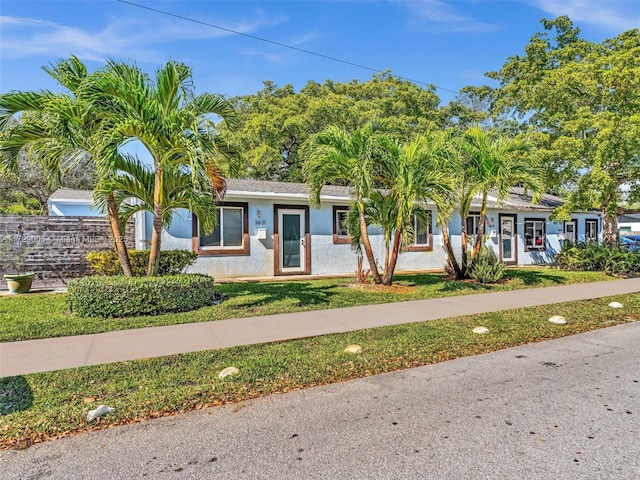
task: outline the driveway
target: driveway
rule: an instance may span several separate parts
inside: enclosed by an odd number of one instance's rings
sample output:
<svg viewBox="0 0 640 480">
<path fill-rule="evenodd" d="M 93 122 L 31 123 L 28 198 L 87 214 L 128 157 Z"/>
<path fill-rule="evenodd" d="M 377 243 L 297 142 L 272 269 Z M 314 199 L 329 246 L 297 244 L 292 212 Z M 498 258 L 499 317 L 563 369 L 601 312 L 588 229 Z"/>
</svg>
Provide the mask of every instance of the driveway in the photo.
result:
<svg viewBox="0 0 640 480">
<path fill-rule="evenodd" d="M 640 323 L 632 323 L 575 336 L 464 359 L 275 396 L 87 434 L 34 446 L 25 451 L 0 451 L 4 480 L 45 478 L 88 479 L 180 478 L 184 479 L 524 479 L 638 479 L 640 475 Z"/>
</svg>

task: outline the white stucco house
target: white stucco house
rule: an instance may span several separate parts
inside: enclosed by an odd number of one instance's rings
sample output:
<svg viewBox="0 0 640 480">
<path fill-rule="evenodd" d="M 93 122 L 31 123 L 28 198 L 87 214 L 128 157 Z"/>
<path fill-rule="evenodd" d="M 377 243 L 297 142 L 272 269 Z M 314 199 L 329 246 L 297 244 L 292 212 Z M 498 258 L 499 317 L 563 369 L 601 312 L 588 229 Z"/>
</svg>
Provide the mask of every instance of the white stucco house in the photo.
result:
<svg viewBox="0 0 640 480">
<path fill-rule="evenodd" d="M 321 206 L 317 209 L 309 206 L 306 184 L 241 179 L 228 179 L 225 200 L 218 205 L 219 225 L 211 235 L 201 235 L 197 219 L 186 210 L 175 215 L 170 227 L 163 232 L 162 249 L 191 249 L 200 255 L 189 271 L 209 274 L 219 279 L 243 277 L 268 277 L 290 275 L 324 275 L 353 273 L 357 266 L 357 257 L 351 248 L 349 239 L 341 223 L 352 199 L 348 187 L 326 186 L 321 192 Z M 511 265 L 549 264 L 564 241 L 597 241 L 601 234 L 602 221 L 599 212 L 575 212 L 569 222 L 553 222 L 548 219 L 551 211 L 563 202 L 560 198 L 546 194 L 536 205 L 521 189 L 513 188 L 508 200 L 498 203 L 496 197 L 490 198 L 485 230 L 488 235 L 487 243 L 503 263 Z M 447 262 L 440 231 L 436 224 L 436 206 L 427 204 L 423 207 L 430 213 L 431 220 L 424 234 L 417 235 L 414 245 L 398 257 L 397 271 L 443 270 Z M 51 215 L 83 214 L 90 215 L 100 214 L 91 209 L 91 192 L 62 189 L 50 196 L 49 204 Z M 136 248 L 145 248 L 151 236 L 151 215 L 140 214 L 136 218 Z M 450 223 L 450 232 L 455 252 L 460 250 L 460 217 L 456 213 Z M 383 258 L 383 239 L 380 231 L 370 229 L 373 248 L 378 258 Z M 467 221 L 467 231 L 475 232 L 480 211 L 473 211 Z"/>
</svg>

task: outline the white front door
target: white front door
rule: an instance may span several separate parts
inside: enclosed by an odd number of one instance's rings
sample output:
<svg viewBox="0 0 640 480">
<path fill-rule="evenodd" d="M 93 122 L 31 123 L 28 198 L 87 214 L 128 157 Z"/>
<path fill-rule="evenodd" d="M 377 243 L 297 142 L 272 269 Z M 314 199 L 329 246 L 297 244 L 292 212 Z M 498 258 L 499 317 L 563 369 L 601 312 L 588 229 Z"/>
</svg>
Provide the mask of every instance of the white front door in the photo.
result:
<svg viewBox="0 0 640 480">
<path fill-rule="evenodd" d="M 305 211 L 297 209 L 278 209 L 278 230 L 279 234 L 278 239 L 280 272 L 285 273 L 293 273 L 304 272 L 306 268 L 305 222 Z"/>
<path fill-rule="evenodd" d="M 501 261 L 505 263 L 517 263 L 517 258 L 516 233 L 515 229 L 516 223 L 516 217 L 512 216 L 500 215 L 500 251 Z"/>
<path fill-rule="evenodd" d="M 577 221 L 574 220 L 570 221 L 566 221 L 564 224 L 564 240 L 572 243 L 576 243 L 577 237 Z"/>
</svg>

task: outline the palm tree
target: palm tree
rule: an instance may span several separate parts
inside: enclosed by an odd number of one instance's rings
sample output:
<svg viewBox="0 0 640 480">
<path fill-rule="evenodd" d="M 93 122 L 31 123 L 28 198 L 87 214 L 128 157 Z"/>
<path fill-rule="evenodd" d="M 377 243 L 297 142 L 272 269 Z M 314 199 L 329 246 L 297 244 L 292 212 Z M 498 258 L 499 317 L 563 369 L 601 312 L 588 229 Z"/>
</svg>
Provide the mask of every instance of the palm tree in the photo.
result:
<svg viewBox="0 0 640 480">
<path fill-rule="evenodd" d="M 365 199 L 365 217 L 368 225 L 380 226 L 383 234 L 384 254 L 383 272 L 391 272 L 392 244 L 395 237 L 399 203 L 393 195 L 374 190 L 369 198 Z M 419 205 L 414 205 L 410 215 L 402 227 L 401 251 L 412 244 L 416 235 L 425 232 L 415 232 L 413 219 L 417 218 L 420 225 L 428 225 L 431 220 L 430 213 Z M 348 213 L 345 224 L 353 248 L 360 257 L 361 249 L 360 225 L 357 205 L 353 204 Z"/>
<path fill-rule="evenodd" d="M 235 112 L 232 106 L 222 95 L 205 93 L 194 97 L 191 70 L 185 64 L 169 61 L 156 72 L 155 83 L 137 67 L 109 61 L 104 71 L 92 87 L 96 101 L 94 105 L 108 120 L 113 125 L 106 138 L 107 142 L 126 142 L 135 140 L 141 142 L 153 158 L 154 174 L 153 197 L 153 227 L 147 275 L 156 273 L 160 252 L 166 189 L 164 185 L 169 173 L 184 172 L 191 176 L 190 188 L 203 191 L 211 185 L 224 185 L 219 166 L 222 158 L 228 152 L 221 147 L 215 132 L 214 115 L 230 124 L 235 122 Z M 213 226 L 213 216 L 199 219 L 203 225 Z M 113 172 L 115 163 L 107 167 Z"/>
<path fill-rule="evenodd" d="M 61 174 L 67 169 L 71 169 L 82 155 L 88 153 L 98 165 L 109 163 L 106 159 L 117 156 L 117 143 L 103 141 L 103 132 L 109 128 L 101 118 L 97 116 L 84 94 L 84 89 L 90 77 L 83 63 L 73 55 L 69 60 L 63 60 L 49 67 L 42 67 L 47 73 L 67 89 L 67 93 L 53 93 L 48 91 L 32 92 L 11 92 L 0 96 L 0 127 L 3 131 L 0 147 L 0 172 L 17 174 L 17 162 L 20 151 L 27 148 L 32 149 L 43 161 L 43 169 L 49 177 L 51 185 L 59 185 Z M 130 263 L 113 195 L 107 197 L 105 203 L 117 253 L 125 275 L 131 276 Z M 19 122 L 12 121 L 18 114 L 23 114 Z"/>
<path fill-rule="evenodd" d="M 522 155 L 527 152 L 529 148 L 527 143 L 517 139 L 507 138 L 496 133 L 484 131 L 478 127 L 474 127 L 464 133 L 461 144 L 462 151 L 471 174 L 472 181 L 472 187 L 467 190 L 464 201 L 470 204 L 472 196 L 480 193 L 482 197 L 480 215 L 472 256 L 472 262 L 477 256 L 482 246 L 486 216 L 488 193 L 495 190 L 498 201 L 507 199 L 510 189 L 515 186 L 521 186 L 532 192 L 534 201 L 538 199 L 544 188 L 542 172 L 538 164 Z"/>
<path fill-rule="evenodd" d="M 380 126 L 374 119 L 351 133 L 337 126 L 331 126 L 310 138 L 306 147 L 306 160 L 303 167 L 303 172 L 310 190 L 310 204 L 315 207 L 320 207 L 320 192 L 324 185 L 340 183 L 350 185 L 359 219 L 360 236 L 375 284 L 382 284 L 382 278 L 378 270 L 367 230 L 368 226 L 365 211 L 365 199 L 371 196 L 374 189 L 376 156 L 380 155 L 381 137 L 378 133 Z"/>
<path fill-rule="evenodd" d="M 94 198 L 97 206 L 104 208 L 109 196 L 114 196 L 115 202 L 119 208 L 119 215 L 123 226 L 136 213 L 141 211 L 154 212 L 154 200 L 155 172 L 138 159 L 130 155 L 122 155 L 116 162 L 117 173 L 110 177 L 101 180 L 96 187 Z M 226 188 L 224 184 L 213 185 L 212 180 L 202 179 L 202 183 L 208 186 L 202 190 L 192 188 L 192 174 L 176 169 L 165 169 L 163 172 L 165 176 L 162 183 L 163 187 L 162 223 L 164 227 L 169 227 L 174 213 L 177 209 L 187 209 L 197 217 L 203 230 L 208 231 L 213 230 L 216 213 L 215 200 L 219 200 Z"/>
<path fill-rule="evenodd" d="M 385 154 L 381 156 L 377 171 L 380 181 L 388 191 L 395 205 L 389 212 L 393 214 L 393 242 L 390 257 L 384 271 L 383 284 L 391 285 L 399 253 L 416 232 L 410 227 L 419 205 L 432 201 L 437 204 L 442 204 L 451 191 L 450 179 L 442 169 L 442 165 L 447 156 L 447 149 L 437 135 L 421 135 L 408 142 L 386 139 L 383 143 Z"/>
</svg>

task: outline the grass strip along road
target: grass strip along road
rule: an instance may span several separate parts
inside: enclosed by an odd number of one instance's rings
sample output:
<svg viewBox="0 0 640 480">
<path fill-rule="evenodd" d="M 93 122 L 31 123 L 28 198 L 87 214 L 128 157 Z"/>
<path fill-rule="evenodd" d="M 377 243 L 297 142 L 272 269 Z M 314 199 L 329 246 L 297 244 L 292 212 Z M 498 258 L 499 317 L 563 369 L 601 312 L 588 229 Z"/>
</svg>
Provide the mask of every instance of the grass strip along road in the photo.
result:
<svg viewBox="0 0 640 480">
<path fill-rule="evenodd" d="M 513 346 L 555 338 L 637 320 L 640 316 L 640 293 L 597 299 L 395 326 L 283 342 L 192 353 L 159 358 L 88 367 L 0 379 L 0 448 L 25 448 L 34 443 L 90 430 L 129 423 L 296 389 L 336 382 L 489 352 Z M 93 423 L 86 423 L 87 412 L 100 404 L 109 405 L 116 410 Z M 239 374 L 219 380 L 218 373 L 229 365 L 239 368 Z M 548 323 L 550 315 L 562 315 L 569 321 L 565 326 Z M 348 344 L 359 344 L 363 349 L 361 354 L 345 353 Z M 475 326 L 484 326 L 490 331 L 482 335 L 471 333 Z M 607 306 L 612 300 L 622 303 L 625 308 L 615 309 Z"/>
<path fill-rule="evenodd" d="M 549 268 L 508 269 L 501 283 L 490 285 L 481 285 L 472 281 L 454 281 L 439 273 L 397 275 L 395 284 L 391 287 L 382 287 L 369 284 L 354 284 L 352 278 L 340 278 L 251 283 L 225 284 L 216 287 L 216 292 L 229 297 L 219 305 L 183 313 L 111 319 L 91 318 L 80 318 L 69 313 L 65 294 L 53 295 L 25 295 L 0 297 L 0 342 L 4 342 L 98 333 L 110 331 L 276 314 L 425 299 L 570 284 L 611 280 L 615 278 L 600 272 L 572 272 Z"/>
</svg>

